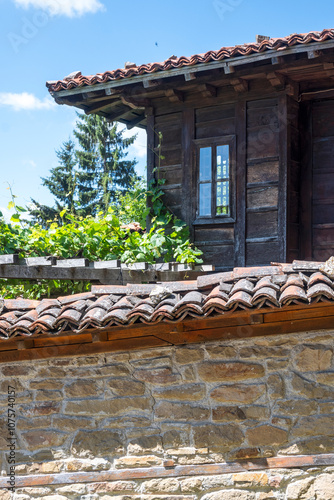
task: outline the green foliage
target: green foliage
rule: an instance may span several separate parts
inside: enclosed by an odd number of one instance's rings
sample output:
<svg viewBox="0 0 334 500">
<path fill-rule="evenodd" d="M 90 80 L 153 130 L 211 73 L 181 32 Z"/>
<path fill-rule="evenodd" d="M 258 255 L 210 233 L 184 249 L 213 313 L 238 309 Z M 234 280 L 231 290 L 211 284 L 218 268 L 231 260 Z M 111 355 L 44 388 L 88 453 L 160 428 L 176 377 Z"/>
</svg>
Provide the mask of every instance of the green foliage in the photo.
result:
<svg viewBox="0 0 334 500">
<path fill-rule="evenodd" d="M 74 133 L 80 147 L 76 152 L 78 162 L 77 175 L 77 186 L 78 204 L 80 208 L 80 215 L 86 216 L 91 214 L 95 215 L 101 211 L 106 214 L 111 202 L 115 201 L 118 192 L 125 193 L 136 177 L 135 168 L 136 161 L 126 160 L 127 148 L 135 141 L 135 136 L 128 138 L 123 138 L 123 131 L 118 129 L 117 123 L 109 123 L 103 116 L 78 114 L 78 120 Z"/>
<path fill-rule="evenodd" d="M 133 190 L 127 193 L 118 195 L 117 202 L 109 207 L 106 215 L 102 212 L 95 215 L 84 217 L 72 214 L 65 209 L 57 215 L 63 223 L 53 222 L 47 228 L 39 224 L 22 223 L 20 216 L 9 224 L 0 218 L 0 254 L 18 253 L 20 257 L 53 255 L 62 258 L 84 257 L 94 261 L 118 259 L 127 263 L 144 262 L 153 263 L 157 261 L 188 263 L 201 263 L 201 252 L 190 243 L 188 227 L 181 221 L 167 210 L 162 201 L 163 192 L 161 188 L 161 179 L 156 185 L 151 184 L 147 191 L 142 183 L 135 182 Z M 11 280 L 0 280 L 0 295 L 12 296 L 19 295 L 30 298 L 80 292 L 90 286 L 80 283 L 51 281 L 43 281 L 37 284 L 18 282 Z M 133 232 L 121 226 L 127 223 L 137 221 L 145 228 L 147 215 L 150 210 L 150 228 L 143 233 Z M 146 208 L 148 196 L 150 209 Z"/>
</svg>

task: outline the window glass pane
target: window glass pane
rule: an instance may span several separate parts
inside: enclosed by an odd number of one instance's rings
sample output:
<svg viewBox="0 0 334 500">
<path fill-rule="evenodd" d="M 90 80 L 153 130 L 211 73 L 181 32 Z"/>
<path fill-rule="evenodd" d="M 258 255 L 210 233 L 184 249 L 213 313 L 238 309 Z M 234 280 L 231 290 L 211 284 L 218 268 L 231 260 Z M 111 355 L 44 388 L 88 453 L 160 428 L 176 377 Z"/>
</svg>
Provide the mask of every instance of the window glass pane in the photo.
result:
<svg viewBox="0 0 334 500">
<path fill-rule="evenodd" d="M 230 211 L 229 202 L 229 183 L 230 182 L 227 181 L 223 182 L 217 182 L 216 193 L 216 215 L 229 215 Z"/>
<path fill-rule="evenodd" d="M 220 146 L 217 146 L 217 179 L 226 178 L 230 177 L 229 176 L 229 145 L 224 145 Z"/>
<path fill-rule="evenodd" d="M 200 173 L 199 180 L 202 181 L 210 181 L 211 179 L 211 167 L 212 163 L 211 158 L 212 153 L 211 152 L 211 147 L 206 147 L 204 148 L 200 148 Z"/>
<path fill-rule="evenodd" d="M 199 215 L 202 216 L 211 216 L 211 183 L 206 183 L 204 184 L 200 184 L 199 187 Z"/>
</svg>

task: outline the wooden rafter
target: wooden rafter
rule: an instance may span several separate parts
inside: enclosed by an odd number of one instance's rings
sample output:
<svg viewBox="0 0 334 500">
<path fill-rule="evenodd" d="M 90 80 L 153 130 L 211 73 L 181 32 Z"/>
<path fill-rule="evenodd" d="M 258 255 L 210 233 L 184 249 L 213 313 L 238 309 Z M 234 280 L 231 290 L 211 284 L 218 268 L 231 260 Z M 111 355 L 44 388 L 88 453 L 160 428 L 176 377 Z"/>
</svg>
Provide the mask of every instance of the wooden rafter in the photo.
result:
<svg viewBox="0 0 334 500">
<path fill-rule="evenodd" d="M 244 79 L 240 78 L 234 78 L 236 79 L 231 79 L 231 83 L 233 86 L 236 92 L 240 93 L 241 92 L 247 92 L 249 87 L 248 81 Z"/>
<path fill-rule="evenodd" d="M 183 102 L 184 100 L 184 93 L 175 89 L 167 89 L 165 92 L 165 96 L 168 97 L 171 102 Z"/>
<path fill-rule="evenodd" d="M 117 104 L 118 100 L 115 100 L 115 98 L 109 100 L 103 101 L 96 105 L 97 106 L 89 107 L 89 108 L 85 113 L 88 115 L 94 114 L 104 110 L 109 107 Z"/>
<path fill-rule="evenodd" d="M 143 114 L 134 119 L 126 125 L 128 130 L 129 130 L 140 124 L 146 119 L 146 115 L 144 114 Z"/>
<path fill-rule="evenodd" d="M 145 109 L 145 108 L 150 106 L 151 104 L 150 100 L 145 98 L 137 99 L 123 94 L 121 97 L 121 101 L 132 109 Z"/>
<path fill-rule="evenodd" d="M 205 83 L 198 86 L 198 89 L 201 93 L 203 97 L 216 97 L 217 95 L 217 89 L 215 86 Z"/>
</svg>

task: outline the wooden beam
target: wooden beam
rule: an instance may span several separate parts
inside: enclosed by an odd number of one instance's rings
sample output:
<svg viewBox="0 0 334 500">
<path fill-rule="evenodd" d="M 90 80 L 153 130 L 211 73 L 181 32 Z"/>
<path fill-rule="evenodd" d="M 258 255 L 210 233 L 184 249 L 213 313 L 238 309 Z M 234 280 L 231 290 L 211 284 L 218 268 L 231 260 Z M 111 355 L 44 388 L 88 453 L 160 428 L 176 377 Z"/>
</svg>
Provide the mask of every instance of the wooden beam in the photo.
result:
<svg viewBox="0 0 334 500">
<path fill-rule="evenodd" d="M 230 74 L 235 72 L 235 70 L 234 66 L 227 64 L 224 67 L 224 73 L 226 74 Z"/>
<path fill-rule="evenodd" d="M 313 50 L 309 50 L 307 53 L 308 60 L 309 59 L 313 59 L 319 57 L 322 53 L 321 51 Z"/>
<path fill-rule="evenodd" d="M 157 87 L 161 82 L 160 80 L 156 79 L 145 79 L 147 80 L 143 80 L 143 86 L 145 89 L 149 89 Z"/>
<path fill-rule="evenodd" d="M 193 465 L 182 465 L 170 466 L 170 461 L 166 461 L 166 466 L 151 467 L 143 468 L 120 469 L 105 471 L 96 471 L 74 472 L 46 474 L 16 475 L 16 488 L 33 487 L 47 485 L 54 485 L 84 483 L 93 483 L 126 480 L 157 478 L 166 478 L 188 476 L 197 476 L 216 475 L 236 473 L 243 473 L 247 471 L 312 467 L 330 466 L 334 465 L 334 454 L 329 453 L 327 454 L 286 456 L 257 458 L 250 458 L 233 462 Z M 0 477 L 0 488 L 8 488 L 8 476 Z"/>
<path fill-rule="evenodd" d="M 238 78 L 234 78 L 236 79 L 231 79 L 231 83 L 233 86 L 236 92 L 241 93 L 239 92 L 244 92 L 248 91 L 249 87 L 248 81 L 244 79 Z"/>
<path fill-rule="evenodd" d="M 281 90 L 285 85 L 285 76 L 277 72 L 271 72 L 267 74 L 267 78 L 273 87 L 277 90 Z"/>
<path fill-rule="evenodd" d="M 334 63 L 324 63 L 323 67 L 326 72 L 326 75 L 331 78 L 334 78 Z"/>
<path fill-rule="evenodd" d="M 144 114 L 139 116 L 130 122 L 126 125 L 128 130 L 130 130 L 141 123 L 146 119 L 146 115 Z"/>
<path fill-rule="evenodd" d="M 88 115 L 94 114 L 95 113 L 99 113 L 97 112 L 102 111 L 106 108 L 118 103 L 118 100 L 114 98 L 112 99 L 101 102 L 95 106 L 91 107 L 89 107 L 85 113 Z M 89 103 L 87 103 L 87 106 L 89 106 Z"/>
<path fill-rule="evenodd" d="M 235 181 L 236 203 L 236 207 L 234 237 L 235 241 L 234 250 L 235 254 L 234 261 L 235 266 L 244 267 L 246 264 L 246 244 L 245 240 L 246 230 L 246 179 L 247 163 L 246 159 L 247 143 L 247 133 L 246 129 L 247 123 L 247 119 L 246 102 L 241 100 L 236 103 L 236 133 L 237 137 L 236 160 L 236 174 Z"/>
<path fill-rule="evenodd" d="M 151 101 L 148 99 L 138 99 L 130 97 L 126 95 L 122 95 L 121 97 L 121 101 L 132 109 L 144 109 L 151 106 Z"/>
<path fill-rule="evenodd" d="M 198 86 L 197 88 L 201 93 L 203 97 L 216 97 L 217 95 L 217 88 L 214 86 L 206 83 Z"/>
<path fill-rule="evenodd" d="M 185 81 L 192 81 L 196 79 L 197 77 L 195 73 L 190 71 L 185 73 L 184 72 L 184 77 Z"/>
<path fill-rule="evenodd" d="M 286 94 L 292 98 L 296 101 L 300 100 L 299 99 L 299 83 L 292 80 L 288 78 L 286 78 L 286 82 L 285 89 Z"/>
<path fill-rule="evenodd" d="M 324 98 L 334 98 L 334 90 L 333 88 L 331 89 L 314 91 L 302 93 L 300 96 L 300 99 L 302 102 L 307 101 L 311 101 L 315 99 Z"/>
<path fill-rule="evenodd" d="M 171 102 L 183 102 L 184 100 L 184 93 L 175 89 L 168 89 L 166 90 L 165 91 L 165 96 L 168 97 Z"/>
</svg>

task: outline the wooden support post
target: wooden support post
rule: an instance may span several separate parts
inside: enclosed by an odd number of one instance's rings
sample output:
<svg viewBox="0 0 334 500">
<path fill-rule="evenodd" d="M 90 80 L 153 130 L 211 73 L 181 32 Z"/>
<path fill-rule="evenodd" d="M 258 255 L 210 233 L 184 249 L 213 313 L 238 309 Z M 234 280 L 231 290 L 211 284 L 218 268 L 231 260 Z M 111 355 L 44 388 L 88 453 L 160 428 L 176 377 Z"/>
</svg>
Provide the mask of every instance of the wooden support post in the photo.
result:
<svg viewBox="0 0 334 500">
<path fill-rule="evenodd" d="M 194 178 L 196 169 L 194 164 L 193 145 L 193 141 L 195 137 L 195 120 L 194 109 L 188 108 L 183 111 L 182 120 L 182 201 L 182 217 L 189 226 L 192 237 L 193 240 L 194 236 L 194 229 L 192 224 L 195 218 L 196 204 L 197 196 L 196 187 L 197 185 Z"/>
<path fill-rule="evenodd" d="M 246 128 L 247 118 L 246 101 L 242 100 L 237 102 L 236 109 L 236 135 L 237 139 L 236 148 L 236 203 L 236 211 L 235 218 L 236 218 L 234 234 L 235 242 L 235 255 L 234 260 L 235 266 L 242 267 L 246 266 L 246 250 L 245 246 L 246 230 L 246 176 L 247 172 L 246 151 Z"/>
<path fill-rule="evenodd" d="M 279 257 L 281 262 L 286 262 L 287 238 L 287 224 L 288 220 L 287 213 L 287 205 L 288 201 L 287 197 L 288 165 L 288 159 L 290 150 L 290 146 L 288 142 L 288 112 L 287 108 L 288 104 L 286 95 L 282 95 L 279 99 L 278 114 L 279 112 L 279 181 L 278 204 L 278 229 L 279 251 Z"/>
</svg>

